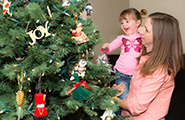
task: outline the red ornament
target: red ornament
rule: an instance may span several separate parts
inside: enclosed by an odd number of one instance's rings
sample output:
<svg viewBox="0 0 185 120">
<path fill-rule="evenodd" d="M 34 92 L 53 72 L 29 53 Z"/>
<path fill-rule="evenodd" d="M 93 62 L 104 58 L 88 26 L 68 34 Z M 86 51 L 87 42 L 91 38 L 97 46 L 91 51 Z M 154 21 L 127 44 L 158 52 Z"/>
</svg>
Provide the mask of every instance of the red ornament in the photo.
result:
<svg viewBox="0 0 185 120">
<path fill-rule="evenodd" d="M 35 94 L 35 103 L 37 106 L 35 110 L 34 111 L 34 116 L 39 117 L 44 117 L 48 115 L 47 110 L 45 106 L 46 102 L 45 101 L 46 95 L 42 93 L 39 93 Z"/>
</svg>

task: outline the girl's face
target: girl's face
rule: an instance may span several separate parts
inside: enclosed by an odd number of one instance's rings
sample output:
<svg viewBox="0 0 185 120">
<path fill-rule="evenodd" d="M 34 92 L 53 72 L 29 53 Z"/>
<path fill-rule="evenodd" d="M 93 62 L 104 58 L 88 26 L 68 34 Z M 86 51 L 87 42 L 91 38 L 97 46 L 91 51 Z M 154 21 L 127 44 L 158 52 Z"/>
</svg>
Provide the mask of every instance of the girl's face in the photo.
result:
<svg viewBox="0 0 185 120">
<path fill-rule="evenodd" d="M 139 27 L 138 31 L 142 36 L 142 43 L 146 48 L 147 52 L 150 52 L 152 50 L 153 46 L 153 32 L 151 18 L 147 18 L 144 25 L 145 26 Z"/>
<path fill-rule="evenodd" d="M 125 33 L 127 35 L 132 35 L 138 33 L 138 29 L 137 31 L 139 24 L 140 26 L 141 20 L 137 20 L 133 19 L 131 15 L 126 15 L 125 19 L 122 19 L 121 24 L 121 28 Z"/>
</svg>

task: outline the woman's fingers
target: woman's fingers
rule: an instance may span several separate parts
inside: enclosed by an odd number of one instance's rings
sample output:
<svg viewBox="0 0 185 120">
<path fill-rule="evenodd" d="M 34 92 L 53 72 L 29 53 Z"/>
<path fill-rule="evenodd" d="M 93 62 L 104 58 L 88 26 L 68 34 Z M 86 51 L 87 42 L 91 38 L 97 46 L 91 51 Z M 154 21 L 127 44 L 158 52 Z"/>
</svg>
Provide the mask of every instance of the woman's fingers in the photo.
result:
<svg viewBox="0 0 185 120">
<path fill-rule="evenodd" d="M 113 87 L 115 89 L 119 90 L 120 92 L 115 96 L 120 96 L 124 91 L 125 85 L 122 83 L 118 85 L 114 84 Z"/>
</svg>

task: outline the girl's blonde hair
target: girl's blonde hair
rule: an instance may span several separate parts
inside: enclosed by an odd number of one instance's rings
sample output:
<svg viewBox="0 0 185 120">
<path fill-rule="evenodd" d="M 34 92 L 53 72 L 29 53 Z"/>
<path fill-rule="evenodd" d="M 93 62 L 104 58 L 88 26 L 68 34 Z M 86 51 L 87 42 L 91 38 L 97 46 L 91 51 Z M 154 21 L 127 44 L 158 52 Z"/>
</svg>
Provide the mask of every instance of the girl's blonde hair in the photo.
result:
<svg viewBox="0 0 185 120">
<path fill-rule="evenodd" d="M 133 18 L 133 19 L 137 21 L 137 20 L 141 20 L 142 22 L 142 18 L 140 13 L 137 9 L 133 8 L 130 8 L 123 10 L 120 14 L 118 19 L 120 23 L 124 18 L 125 20 L 127 15 L 128 15 Z"/>
</svg>

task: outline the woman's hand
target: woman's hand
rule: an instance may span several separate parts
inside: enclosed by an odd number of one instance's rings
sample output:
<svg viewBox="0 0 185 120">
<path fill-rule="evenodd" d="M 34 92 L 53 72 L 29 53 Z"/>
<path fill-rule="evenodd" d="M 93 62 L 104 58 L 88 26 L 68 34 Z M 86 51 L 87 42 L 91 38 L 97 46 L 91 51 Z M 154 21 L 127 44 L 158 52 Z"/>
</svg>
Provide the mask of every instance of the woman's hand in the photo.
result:
<svg viewBox="0 0 185 120">
<path fill-rule="evenodd" d="M 125 85 L 122 83 L 118 85 L 114 84 L 113 87 L 115 89 L 119 90 L 120 91 L 116 96 L 116 100 L 124 91 Z"/>
<path fill-rule="evenodd" d="M 117 99 L 121 108 L 128 111 L 128 109 L 126 105 L 126 99 L 120 99 L 119 97 L 124 91 L 125 85 L 122 83 L 119 85 L 114 84 L 113 87 L 115 89 L 119 90 L 120 91 L 115 97 L 116 101 Z"/>
</svg>

